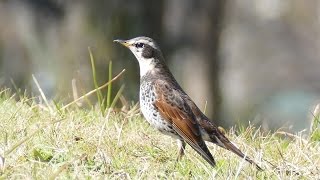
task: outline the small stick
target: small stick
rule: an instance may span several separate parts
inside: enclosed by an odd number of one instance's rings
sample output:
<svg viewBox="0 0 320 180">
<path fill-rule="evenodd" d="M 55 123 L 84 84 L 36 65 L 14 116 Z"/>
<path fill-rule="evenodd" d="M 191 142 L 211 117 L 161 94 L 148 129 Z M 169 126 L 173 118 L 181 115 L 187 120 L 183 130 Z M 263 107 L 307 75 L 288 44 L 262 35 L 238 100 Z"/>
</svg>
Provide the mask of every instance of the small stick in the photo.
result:
<svg viewBox="0 0 320 180">
<path fill-rule="evenodd" d="M 68 104 L 61 108 L 61 110 L 65 109 L 71 105 L 77 102 L 94 93 L 99 90 L 100 90 L 106 87 L 111 83 L 119 78 L 125 71 L 125 69 L 123 69 L 119 74 L 109 81 L 103 85 L 98 88 L 97 88 L 93 90 L 92 90 L 84 95 L 76 99 Z"/>
<path fill-rule="evenodd" d="M 41 95 L 41 96 L 45 102 L 51 114 L 53 112 L 52 108 L 51 108 L 47 99 L 38 82 L 34 75 L 32 73 L 32 77 Z"/>
</svg>

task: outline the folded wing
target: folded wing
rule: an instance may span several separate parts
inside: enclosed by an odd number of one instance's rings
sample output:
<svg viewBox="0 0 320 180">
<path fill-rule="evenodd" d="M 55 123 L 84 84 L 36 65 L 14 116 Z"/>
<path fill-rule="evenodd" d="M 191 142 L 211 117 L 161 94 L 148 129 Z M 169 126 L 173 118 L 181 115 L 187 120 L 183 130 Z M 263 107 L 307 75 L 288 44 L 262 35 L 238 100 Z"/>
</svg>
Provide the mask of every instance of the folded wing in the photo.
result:
<svg viewBox="0 0 320 180">
<path fill-rule="evenodd" d="M 204 141 L 202 138 L 199 126 L 195 120 L 195 116 L 192 112 L 191 108 L 183 100 L 179 95 L 178 90 L 168 88 L 170 87 L 165 81 L 157 80 L 154 85 L 156 92 L 157 96 L 156 101 L 154 105 L 159 111 L 161 115 L 165 120 L 171 124 L 173 128 L 182 138 L 186 142 L 209 163 L 213 166 L 215 166 L 215 162 Z"/>
</svg>

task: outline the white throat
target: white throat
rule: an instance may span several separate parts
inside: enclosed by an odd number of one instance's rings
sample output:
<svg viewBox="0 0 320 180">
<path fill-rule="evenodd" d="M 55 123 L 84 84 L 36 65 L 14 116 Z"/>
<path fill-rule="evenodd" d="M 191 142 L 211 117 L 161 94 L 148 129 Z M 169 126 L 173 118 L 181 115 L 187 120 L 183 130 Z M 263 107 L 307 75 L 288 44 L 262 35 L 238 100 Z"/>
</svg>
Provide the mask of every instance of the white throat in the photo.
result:
<svg viewBox="0 0 320 180">
<path fill-rule="evenodd" d="M 141 60 L 139 61 L 140 71 L 140 77 L 144 76 L 146 74 L 154 69 L 155 65 L 152 63 L 153 59 L 149 59 L 147 60 Z"/>
</svg>

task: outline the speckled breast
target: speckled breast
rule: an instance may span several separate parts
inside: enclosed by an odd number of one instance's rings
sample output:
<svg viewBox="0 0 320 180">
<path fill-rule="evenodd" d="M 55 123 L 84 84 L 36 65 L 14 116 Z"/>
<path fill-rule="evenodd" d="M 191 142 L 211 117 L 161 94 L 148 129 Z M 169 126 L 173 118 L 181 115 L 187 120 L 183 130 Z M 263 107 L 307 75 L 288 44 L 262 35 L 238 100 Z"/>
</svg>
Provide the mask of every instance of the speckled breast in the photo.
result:
<svg viewBox="0 0 320 180">
<path fill-rule="evenodd" d="M 154 88 L 152 84 L 150 83 L 142 83 L 140 86 L 140 107 L 141 111 L 145 118 L 150 124 L 153 127 L 157 129 L 164 134 L 172 136 L 176 138 L 180 138 L 180 136 L 175 132 L 170 124 L 164 119 L 162 117 L 159 112 L 154 105 L 156 98 L 156 96 Z"/>
</svg>

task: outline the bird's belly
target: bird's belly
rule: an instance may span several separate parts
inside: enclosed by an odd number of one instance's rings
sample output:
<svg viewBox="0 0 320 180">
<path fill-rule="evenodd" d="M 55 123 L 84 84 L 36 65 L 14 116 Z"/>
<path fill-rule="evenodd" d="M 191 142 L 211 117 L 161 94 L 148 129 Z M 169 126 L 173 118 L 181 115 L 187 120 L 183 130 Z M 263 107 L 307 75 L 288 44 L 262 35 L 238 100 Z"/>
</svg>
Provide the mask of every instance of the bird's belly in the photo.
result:
<svg viewBox="0 0 320 180">
<path fill-rule="evenodd" d="M 152 95 L 152 93 L 145 94 L 149 91 L 144 91 L 144 93 L 140 93 L 140 108 L 142 113 L 145 118 L 149 123 L 152 127 L 158 129 L 161 133 L 172 136 L 172 137 L 180 139 L 180 137 L 173 129 L 172 125 L 165 120 L 160 114 L 159 112 L 154 105 L 155 99 L 155 97 L 151 97 Z"/>
</svg>

